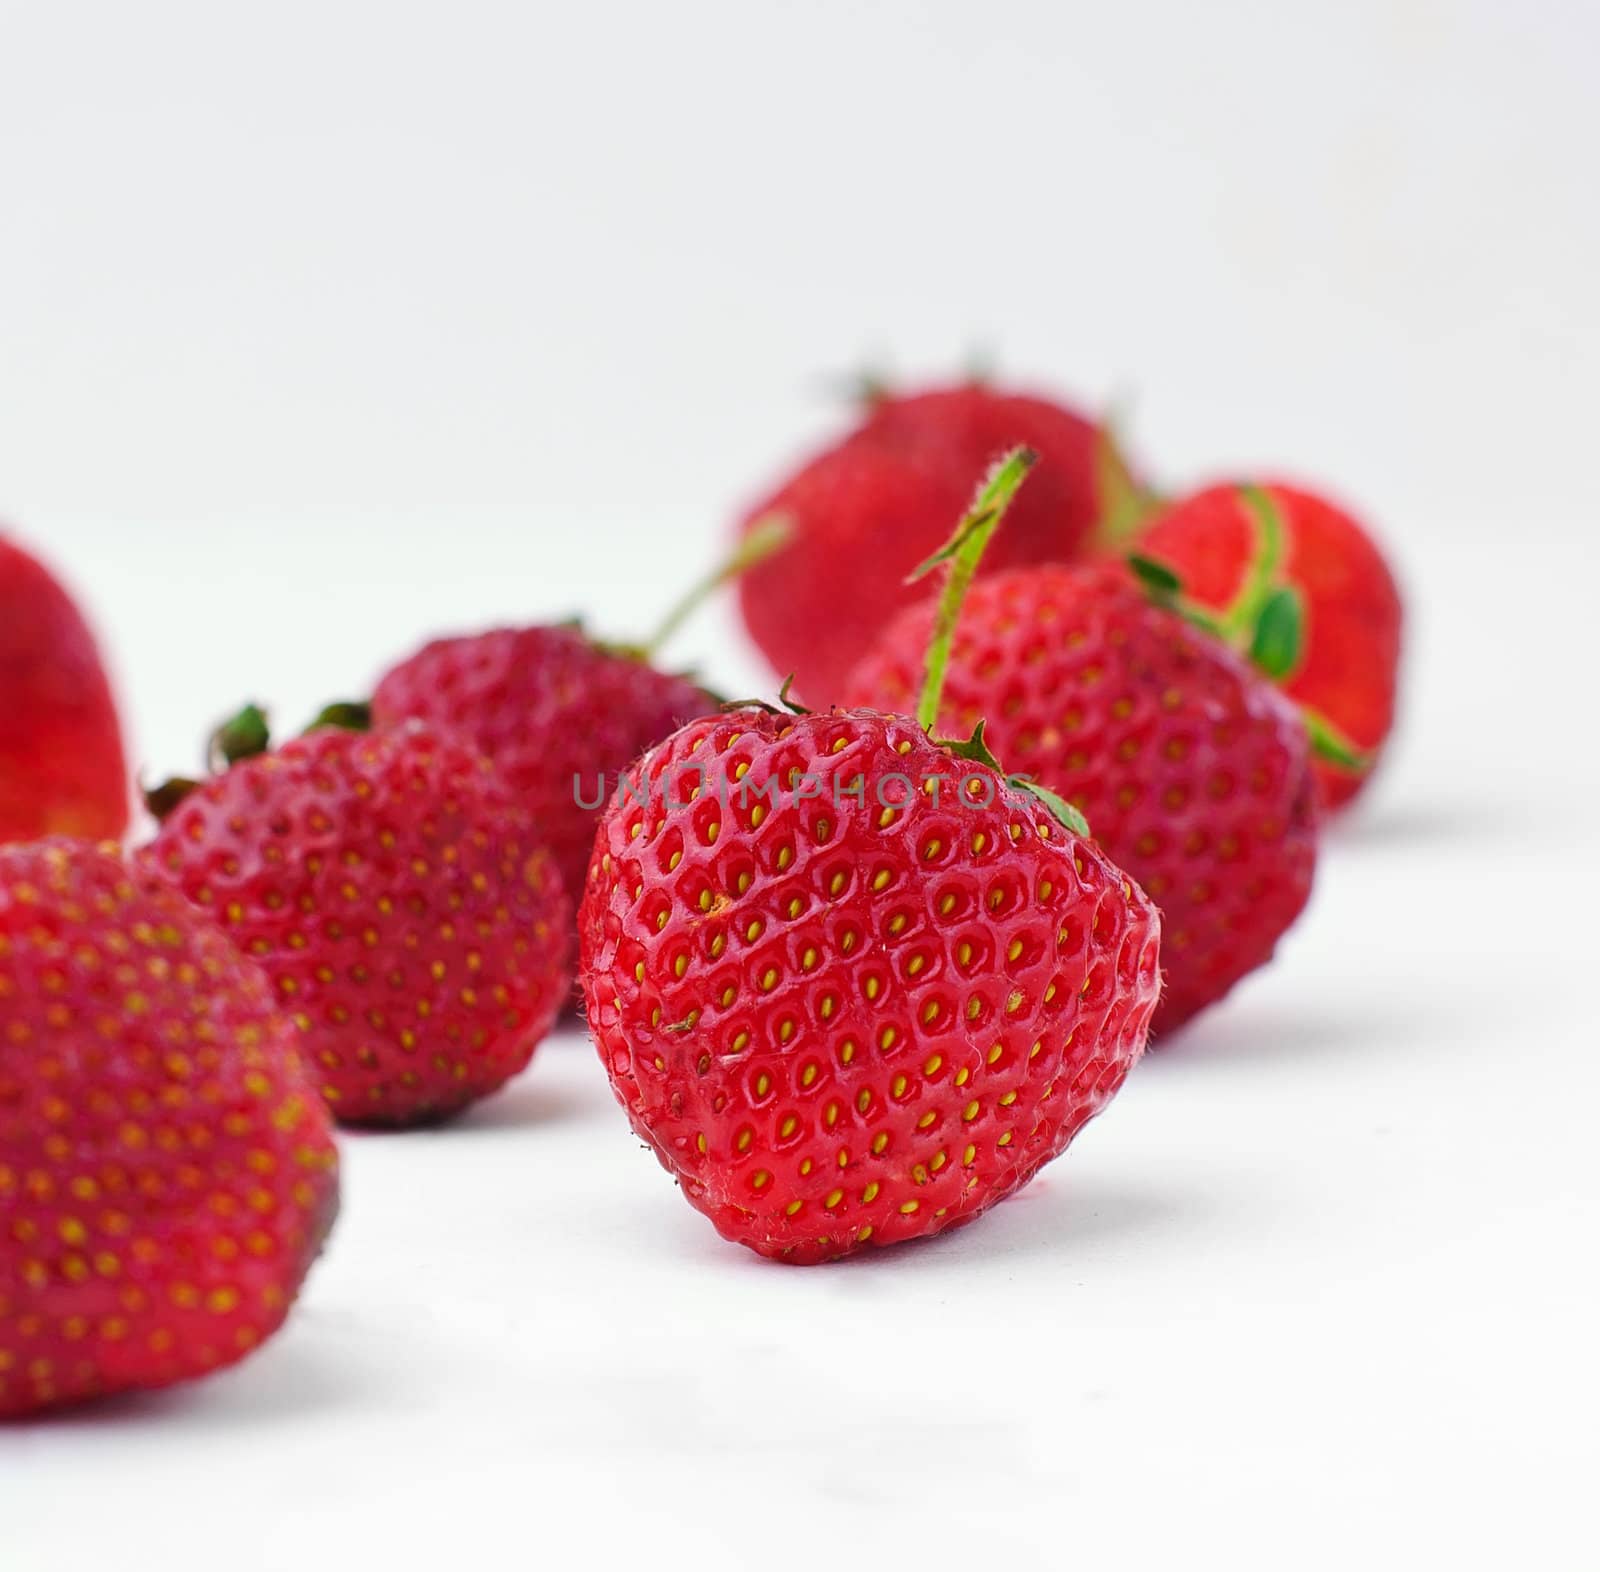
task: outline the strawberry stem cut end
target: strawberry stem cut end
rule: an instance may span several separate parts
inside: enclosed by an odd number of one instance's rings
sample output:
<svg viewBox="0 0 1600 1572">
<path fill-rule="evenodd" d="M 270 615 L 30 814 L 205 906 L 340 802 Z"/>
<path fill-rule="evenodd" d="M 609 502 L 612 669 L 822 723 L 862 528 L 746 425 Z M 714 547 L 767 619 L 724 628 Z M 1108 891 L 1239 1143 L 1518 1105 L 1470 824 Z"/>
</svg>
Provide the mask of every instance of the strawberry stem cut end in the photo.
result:
<svg viewBox="0 0 1600 1572">
<path fill-rule="evenodd" d="M 1039 458 L 1036 452 L 1023 446 L 1011 450 L 998 462 L 979 489 L 973 503 L 947 542 L 908 576 L 907 583 L 917 581 L 941 565 L 949 568 L 937 605 L 926 658 L 925 675 L 916 718 L 924 731 L 930 732 L 937 719 L 953 638 L 962 603 L 988 542 L 1022 482 Z"/>
</svg>

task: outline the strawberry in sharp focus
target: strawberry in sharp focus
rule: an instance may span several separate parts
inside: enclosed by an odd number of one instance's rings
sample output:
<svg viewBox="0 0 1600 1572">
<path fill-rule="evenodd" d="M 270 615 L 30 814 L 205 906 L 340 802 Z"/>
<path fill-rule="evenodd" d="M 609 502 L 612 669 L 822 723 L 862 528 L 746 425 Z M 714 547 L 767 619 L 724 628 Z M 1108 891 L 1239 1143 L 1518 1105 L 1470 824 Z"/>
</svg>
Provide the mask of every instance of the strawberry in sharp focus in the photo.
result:
<svg viewBox="0 0 1600 1572">
<path fill-rule="evenodd" d="M 648 642 L 637 646 L 602 644 L 572 624 L 503 629 L 436 640 L 384 673 L 371 702 L 372 723 L 381 729 L 415 717 L 458 731 L 487 756 L 533 814 L 541 839 L 551 850 L 574 906 L 580 898 L 601 804 L 627 765 L 679 725 L 716 707 L 719 701 L 692 679 L 656 669 L 651 658 L 710 590 L 736 576 L 781 544 L 787 532 L 771 526 L 748 536 L 736 552 L 678 603 Z"/>
<path fill-rule="evenodd" d="M 129 819 L 130 793 L 120 729 L 111 691 L 92 635 L 67 592 L 38 560 L 0 537 L 0 780 L 0 841 L 22 841 L 58 834 L 110 839 L 122 836 Z"/>
<path fill-rule="evenodd" d="M 863 421 L 839 443 L 806 463 L 746 514 L 740 528 L 747 531 L 772 518 L 786 519 L 793 533 L 789 546 L 742 576 L 738 594 L 749 633 L 778 673 L 794 675 L 796 691 L 810 704 L 835 701 L 850 667 L 898 610 L 925 597 L 926 589 L 904 583 L 905 567 L 935 549 L 970 498 L 972 477 L 1019 443 L 1038 453 L 1039 462 L 985 563 L 989 570 L 1048 560 L 1071 560 L 1086 550 L 1104 518 L 1123 509 L 1134 484 L 1105 428 L 1053 400 L 972 384 L 910 395 L 875 397 Z"/>
<path fill-rule="evenodd" d="M 144 853 L 150 865 L 214 918 L 265 971 L 296 1025 L 315 1082 L 342 1123 L 398 1126 L 438 1119 L 495 1090 L 525 1067 L 571 989 L 571 909 L 551 857 L 540 848 L 527 809 L 478 753 L 458 738 L 414 722 L 380 734 L 325 727 L 267 753 L 264 730 L 230 753 L 237 761 L 169 807 L 158 835 Z"/>
<path fill-rule="evenodd" d="M 1303 627 L 1294 659 L 1276 675 L 1287 693 L 1329 734 L 1340 737 L 1349 759 L 1318 758 L 1316 768 L 1324 800 L 1330 807 L 1346 803 L 1365 784 L 1394 722 L 1403 605 L 1394 579 L 1374 541 L 1350 515 L 1311 492 L 1277 483 L 1257 486 L 1219 485 L 1197 493 L 1156 515 L 1137 535 L 1137 551 L 1173 571 L 1187 598 L 1212 611 L 1235 646 L 1248 653 L 1265 598 L 1288 590 L 1296 598 Z"/>
<path fill-rule="evenodd" d="M 131 872 L 115 848 L 53 840 L 0 850 L 0 1418 L 134 1388 L 162 1388 L 242 1359 L 280 1326 L 333 1219 L 337 1201 L 336 1159 L 325 1108 L 305 1079 L 290 1021 L 278 1011 L 265 980 L 214 927 L 165 886 Z"/>
<path fill-rule="evenodd" d="M 1154 603 L 1120 564 L 1034 567 L 981 578 L 967 596 L 954 637 L 939 715 L 948 729 L 987 719 L 987 738 L 999 754 L 1082 810 L 1104 850 L 1133 875 L 1163 912 L 1164 989 L 1154 1024 L 1156 1033 L 1176 1027 L 1266 961 L 1310 897 L 1316 854 L 1315 797 L 1308 738 L 1292 705 L 1238 657 L 1171 607 Z M 894 708 L 912 699 L 921 680 L 930 614 L 916 607 L 893 623 L 846 683 L 846 702 Z"/>
<path fill-rule="evenodd" d="M 1141 1051 L 1158 990 L 1159 918 L 1140 890 L 1045 799 L 1002 775 L 981 744 L 937 744 L 913 719 L 865 710 L 787 715 L 752 706 L 693 722 L 647 753 L 601 822 L 580 919 L 581 974 L 591 1027 L 615 1091 L 634 1128 L 723 1235 L 767 1256 L 803 1265 L 965 1224 L 1031 1179 L 1114 1094 Z M 998 472 L 980 502 L 996 518 L 1027 465 L 1021 454 Z"/>
<path fill-rule="evenodd" d="M 785 717 L 752 708 L 694 722 L 644 757 L 629 795 L 604 818 L 579 926 L 588 1017 L 614 1088 L 634 1128 L 723 1235 L 766 1255 L 804 1264 L 964 1224 L 1029 1180 L 1112 1096 L 1141 1050 L 1158 989 L 1158 921 L 1148 901 L 1094 844 L 1070 832 L 1039 799 L 988 767 L 932 744 L 910 720 L 862 710 Z M 931 779 L 944 785 L 937 804 L 923 788 Z"/>
</svg>

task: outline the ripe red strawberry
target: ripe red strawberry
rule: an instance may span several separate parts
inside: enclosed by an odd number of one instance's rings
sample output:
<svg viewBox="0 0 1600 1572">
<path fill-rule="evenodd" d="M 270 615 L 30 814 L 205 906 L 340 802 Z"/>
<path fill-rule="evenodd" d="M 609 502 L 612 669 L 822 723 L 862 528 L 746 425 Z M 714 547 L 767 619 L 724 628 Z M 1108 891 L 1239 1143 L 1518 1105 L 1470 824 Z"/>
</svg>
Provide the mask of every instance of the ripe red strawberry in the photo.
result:
<svg viewBox="0 0 1600 1572">
<path fill-rule="evenodd" d="M 0 841 L 37 839 L 54 833 L 113 839 L 125 832 L 129 813 L 129 784 L 119 726 L 110 688 L 90 631 L 69 595 L 42 564 L 10 542 L 0 537 L 0 701 L 5 717 L 0 729 Z"/>
<path fill-rule="evenodd" d="M 773 525 L 751 531 L 732 554 L 677 601 L 650 639 L 632 646 L 594 641 L 574 624 L 505 629 L 437 640 L 389 670 L 379 682 L 370 707 L 373 724 L 384 728 L 416 717 L 458 731 L 489 758 L 531 811 L 542 842 L 549 845 L 574 906 L 580 899 L 601 805 L 626 767 L 649 747 L 686 721 L 717 707 L 719 701 L 688 677 L 662 672 L 651 663 L 656 653 L 709 592 L 737 577 L 787 541 L 788 529 Z"/>
<path fill-rule="evenodd" d="M 1024 443 L 1040 457 L 1027 489 L 1016 501 L 985 565 L 992 570 L 1041 561 L 1071 559 L 1084 550 L 1105 514 L 1119 507 L 1132 483 L 1106 434 L 1086 417 L 1049 400 L 971 385 L 875 401 L 864 421 L 840 443 L 808 462 L 747 513 L 740 527 L 747 531 L 766 518 L 782 517 L 794 530 L 791 544 L 743 576 L 738 594 L 750 634 L 778 673 L 794 675 L 796 690 L 813 704 L 838 699 L 845 674 L 897 610 L 922 598 L 926 589 L 902 582 L 906 567 L 934 550 L 970 498 L 972 479 L 1007 449 Z"/>
<path fill-rule="evenodd" d="M 1112 1096 L 1141 1051 L 1158 989 L 1158 919 L 1146 898 L 1107 857 L 992 768 L 935 746 L 910 720 L 864 711 L 786 717 L 748 708 L 693 722 L 647 754 L 602 822 L 580 919 L 581 973 L 591 1029 L 628 1119 L 722 1234 L 764 1255 L 804 1264 L 965 1224 L 1028 1181 Z"/>
<path fill-rule="evenodd" d="M 378 735 L 327 728 L 236 763 L 190 793 L 169 814 L 145 855 L 261 964 L 297 1025 L 312 1075 L 341 1122 L 405 1126 L 445 1116 L 493 1091 L 525 1067 L 570 989 L 570 907 L 550 856 L 538 847 L 527 812 L 484 759 L 462 741 L 415 722 Z"/>
<path fill-rule="evenodd" d="M 1291 704 L 1230 651 L 1168 607 L 1153 604 L 1120 565 L 1040 566 L 981 578 L 967 596 L 955 634 L 939 716 L 948 730 L 985 718 L 995 753 L 1059 793 L 1085 814 L 1101 847 L 1136 878 L 1162 911 L 1165 986 L 1154 1029 L 1171 1030 L 1263 963 L 1308 900 L 1315 861 L 1314 795 L 1307 736 Z M 915 607 L 895 620 L 846 683 L 847 702 L 891 708 L 905 705 L 920 685 L 930 613 Z"/>
<path fill-rule="evenodd" d="M 536 626 L 437 640 L 389 670 L 378 683 L 372 702 L 373 724 L 386 728 L 413 716 L 457 730 L 491 761 L 530 812 L 541 842 L 548 847 L 574 905 L 580 897 L 602 799 L 614 788 L 618 774 L 644 750 L 684 722 L 717 704 L 687 678 L 663 673 L 635 655 L 606 648 L 570 626 Z"/>
<path fill-rule="evenodd" d="M 692 723 L 646 754 L 602 820 L 580 918 L 581 972 L 590 1021 L 614 1088 L 635 1129 L 725 1237 L 797 1265 L 932 1234 L 967 1222 L 1027 1182 L 1111 1098 L 1142 1049 L 1158 989 L 1158 917 L 1140 890 L 1072 825 L 1070 810 L 1006 779 L 983 747 L 981 729 L 968 744 L 935 744 L 913 720 L 862 710 L 788 716 L 752 706 Z M 1019 452 L 996 472 L 958 533 L 948 604 L 977 559 L 966 543 L 994 526 L 1032 457 Z"/>
<path fill-rule="evenodd" d="M 1230 622 L 1237 646 L 1247 649 L 1251 628 L 1250 604 L 1272 588 L 1289 585 L 1298 594 L 1304 626 L 1297 659 L 1281 679 L 1286 692 L 1343 737 L 1362 758 L 1355 768 L 1318 758 L 1316 768 L 1325 802 L 1333 807 L 1348 801 L 1364 784 L 1393 725 L 1403 609 L 1393 575 L 1372 539 L 1351 516 L 1311 492 L 1271 483 L 1260 487 L 1221 485 L 1199 492 L 1158 515 L 1138 536 L 1139 552 L 1173 570 L 1188 597 Z"/>
<path fill-rule="evenodd" d="M 325 1109 L 304 1078 L 290 1023 L 277 1010 L 265 980 L 216 930 L 169 890 L 132 872 L 113 848 L 53 840 L 0 850 L 0 1418 L 134 1388 L 156 1388 L 208 1373 L 242 1358 L 279 1328 L 332 1222 L 337 1202 L 336 1158 Z"/>
</svg>

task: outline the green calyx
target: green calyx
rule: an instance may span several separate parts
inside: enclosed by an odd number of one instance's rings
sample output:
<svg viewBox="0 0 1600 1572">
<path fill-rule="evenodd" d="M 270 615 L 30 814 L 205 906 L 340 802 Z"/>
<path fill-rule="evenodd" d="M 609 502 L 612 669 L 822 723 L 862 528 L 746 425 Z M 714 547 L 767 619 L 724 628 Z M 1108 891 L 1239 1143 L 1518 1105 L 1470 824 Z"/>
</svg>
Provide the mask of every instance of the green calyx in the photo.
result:
<svg viewBox="0 0 1600 1572">
<path fill-rule="evenodd" d="M 1304 606 L 1297 587 L 1280 581 L 1284 550 L 1284 529 L 1280 511 L 1267 493 L 1257 486 L 1240 486 L 1239 495 L 1255 523 L 1259 543 L 1244 584 L 1234 601 L 1220 614 L 1184 596 L 1181 577 L 1170 565 L 1137 551 L 1125 554 L 1125 561 L 1149 597 L 1248 656 L 1269 677 L 1279 682 L 1296 668 L 1303 650 Z"/>
<path fill-rule="evenodd" d="M 1305 604 L 1299 587 L 1282 579 L 1286 534 L 1281 512 L 1269 493 L 1257 485 L 1240 485 L 1238 493 L 1255 526 L 1258 546 L 1243 585 L 1232 603 L 1219 615 L 1184 596 L 1181 578 L 1168 564 L 1134 551 L 1124 559 L 1148 597 L 1237 650 L 1274 683 L 1283 684 L 1300 665 L 1305 643 Z M 1303 704 L 1299 706 L 1315 758 L 1354 773 L 1366 772 L 1373 760 L 1323 714 Z"/>
<path fill-rule="evenodd" d="M 1273 590 L 1263 603 L 1250 636 L 1249 656 L 1253 664 L 1276 682 L 1287 677 L 1298 663 L 1303 646 L 1304 624 L 1304 608 L 1300 593 L 1294 586 L 1284 585 Z"/>
<path fill-rule="evenodd" d="M 985 736 L 986 722 L 979 720 L 969 739 L 931 738 L 935 744 L 957 758 L 982 764 L 1004 775 L 1004 771 L 1000 762 L 988 747 Z"/>
<path fill-rule="evenodd" d="M 141 795 L 146 808 L 158 822 L 164 822 L 189 795 L 200 787 L 201 782 L 193 778 L 174 776 L 152 787 L 141 789 Z"/>
<path fill-rule="evenodd" d="M 1061 796 L 1025 774 L 1014 774 L 1006 777 L 1009 784 L 1026 791 L 1040 800 L 1058 821 L 1075 834 L 1087 840 L 1092 834 L 1087 818 L 1073 805 Z"/>
<path fill-rule="evenodd" d="M 252 702 L 216 727 L 208 737 L 206 745 L 206 774 L 212 776 L 222 773 L 233 764 L 266 752 L 270 745 L 270 731 L 267 714 L 263 707 Z M 185 776 L 173 776 L 152 787 L 142 788 L 141 794 L 145 807 L 159 822 L 168 818 L 184 800 L 203 784 L 203 780 Z"/>
<path fill-rule="evenodd" d="M 1009 786 L 1029 793 L 1041 801 L 1056 819 L 1075 834 L 1088 839 L 1091 833 L 1087 820 L 1076 807 L 1025 773 L 1008 774 L 988 746 L 985 737 L 986 722 L 980 720 L 967 740 L 930 738 L 933 743 L 957 758 L 982 764 L 999 773 Z"/>
<path fill-rule="evenodd" d="M 1274 499 L 1260 486 L 1245 483 L 1237 488 L 1238 498 L 1251 519 L 1256 537 L 1256 546 L 1245 581 L 1232 603 L 1222 615 L 1222 626 L 1230 643 L 1251 640 L 1265 610 L 1279 584 L 1285 552 L 1285 529 L 1282 515 Z"/>
<path fill-rule="evenodd" d="M 1163 601 L 1176 600 L 1181 594 L 1182 582 L 1178 574 L 1165 564 L 1136 552 L 1129 552 L 1124 559 L 1151 599 Z"/>
<path fill-rule="evenodd" d="M 234 765 L 269 752 L 271 745 L 271 732 L 267 710 L 252 701 L 212 730 L 206 745 L 206 776 L 218 776 Z M 160 822 L 169 817 L 188 796 L 201 787 L 204 780 L 176 775 L 141 792 L 146 809 Z M 342 701 L 326 705 L 306 728 L 307 733 L 331 726 L 359 732 L 371 728 L 371 707 L 366 702 Z"/>
<path fill-rule="evenodd" d="M 372 705 L 365 701 L 337 701 L 324 707 L 305 730 L 309 732 L 328 727 L 360 732 L 369 731 L 372 725 Z"/>
<path fill-rule="evenodd" d="M 222 723 L 211 734 L 207 747 L 208 762 L 213 773 L 218 773 L 237 762 L 266 752 L 270 745 L 270 731 L 267 714 L 261 706 L 251 702 Z"/>
</svg>

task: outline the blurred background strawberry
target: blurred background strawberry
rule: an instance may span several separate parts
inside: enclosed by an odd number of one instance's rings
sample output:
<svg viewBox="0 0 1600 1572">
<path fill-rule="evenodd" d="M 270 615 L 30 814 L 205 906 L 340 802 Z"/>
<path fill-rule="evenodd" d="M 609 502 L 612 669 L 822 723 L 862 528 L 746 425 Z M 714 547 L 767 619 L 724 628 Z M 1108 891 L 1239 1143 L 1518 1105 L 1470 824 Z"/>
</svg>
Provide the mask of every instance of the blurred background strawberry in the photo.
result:
<svg viewBox="0 0 1600 1572">
<path fill-rule="evenodd" d="M 0 532 L 0 841 L 26 841 L 54 834 L 96 838 L 119 838 L 128 822 L 131 797 L 117 711 L 93 635 L 69 593 L 41 561 Z"/>
</svg>

